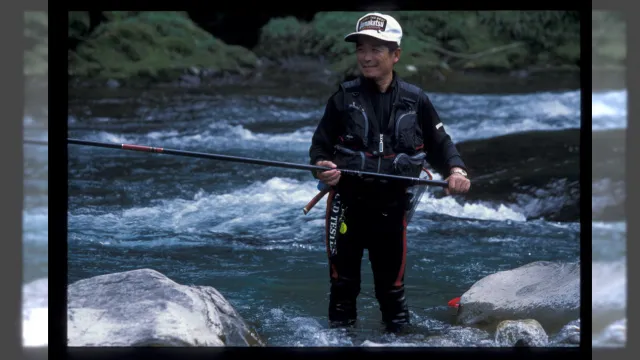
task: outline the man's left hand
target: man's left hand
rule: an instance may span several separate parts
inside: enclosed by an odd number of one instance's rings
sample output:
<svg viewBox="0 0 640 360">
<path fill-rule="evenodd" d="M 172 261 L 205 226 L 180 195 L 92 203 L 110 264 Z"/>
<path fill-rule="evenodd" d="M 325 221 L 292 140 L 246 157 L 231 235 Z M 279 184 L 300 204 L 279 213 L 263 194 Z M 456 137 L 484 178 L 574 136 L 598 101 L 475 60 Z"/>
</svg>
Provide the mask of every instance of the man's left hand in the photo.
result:
<svg viewBox="0 0 640 360">
<path fill-rule="evenodd" d="M 463 175 L 456 173 L 452 173 L 445 181 L 449 182 L 448 183 L 448 188 L 444 189 L 447 195 L 452 194 L 460 194 L 468 192 L 470 185 L 470 180 Z"/>
</svg>

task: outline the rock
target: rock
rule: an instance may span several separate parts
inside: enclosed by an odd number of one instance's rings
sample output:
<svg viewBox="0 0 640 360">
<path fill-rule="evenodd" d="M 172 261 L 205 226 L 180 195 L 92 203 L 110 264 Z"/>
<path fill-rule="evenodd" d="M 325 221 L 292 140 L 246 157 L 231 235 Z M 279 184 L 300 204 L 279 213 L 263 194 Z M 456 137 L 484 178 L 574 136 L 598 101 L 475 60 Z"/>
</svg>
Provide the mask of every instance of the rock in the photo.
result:
<svg viewBox="0 0 640 360">
<path fill-rule="evenodd" d="M 503 320 L 535 319 L 549 332 L 557 331 L 568 322 L 579 318 L 580 302 L 580 267 L 578 263 L 556 263 L 544 261 L 539 261 L 511 270 L 499 272 L 488 276 L 478 281 L 465 293 L 461 297 L 457 321 L 463 325 L 480 324 L 491 326 Z"/>
<path fill-rule="evenodd" d="M 622 347 L 626 346 L 626 330 L 627 332 L 626 318 L 617 321 L 608 326 L 601 334 L 597 336 L 593 336 L 592 345 L 594 347 Z"/>
<path fill-rule="evenodd" d="M 460 142 L 456 145 L 465 162 L 469 164 L 468 170 L 472 183 L 472 190 L 464 197 L 466 201 L 477 201 L 509 204 L 530 219 L 543 218 L 550 221 L 562 221 L 577 222 L 580 218 L 580 133 L 579 128 L 555 131 L 529 131 L 503 135 L 490 138 L 477 139 Z M 517 153 L 509 149 L 518 149 Z"/>
<path fill-rule="evenodd" d="M 22 320 L 23 346 L 32 347 L 48 346 L 48 278 L 43 278 L 31 282 L 23 286 L 22 314 Z"/>
<path fill-rule="evenodd" d="M 484 339 L 486 340 L 481 340 L 475 345 L 478 347 L 493 347 L 497 345 L 492 340 Z"/>
<path fill-rule="evenodd" d="M 120 82 L 114 79 L 109 79 L 106 84 L 107 87 L 110 88 L 119 88 L 121 86 Z"/>
<path fill-rule="evenodd" d="M 580 345 L 580 320 L 578 319 L 570 322 L 561 329 L 550 341 L 551 343 L 559 345 Z"/>
<path fill-rule="evenodd" d="M 231 305 L 216 289 L 206 286 L 189 286 L 178 284 L 157 271 L 148 268 L 124 272 L 104 275 L 78 281 L 68 286 L 68 346 L 260 346 L 264 345 L 257 335 L 251 330 Z"/>
<path fill-rule="evenodd" d="M 536 320 L 530 319 L 513 321 L 510 320 L 502 321 L 497 327 L 495 338 L 495 342 L 500 346 L 522 346 L 537 347 L 546 346 L 548 343 L 548 336 L 540 324 Z"/>
<path fill-rule="evenodd" d="M 608 262 L 592 261 L 592 330 L 594 334 L 600 334 L 606 331 L 605 329 L 613 323 L 626 317 L 627 307 L 627 272 L 626 260 Z"/>
</svg>

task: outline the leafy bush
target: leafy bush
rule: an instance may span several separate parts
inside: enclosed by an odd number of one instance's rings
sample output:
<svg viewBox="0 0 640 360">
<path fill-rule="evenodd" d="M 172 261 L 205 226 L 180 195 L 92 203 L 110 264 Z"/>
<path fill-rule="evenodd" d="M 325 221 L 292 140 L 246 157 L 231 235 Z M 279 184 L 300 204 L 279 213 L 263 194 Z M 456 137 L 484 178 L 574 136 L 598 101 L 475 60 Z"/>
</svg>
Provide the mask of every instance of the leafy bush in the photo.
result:
<svg viewBox="0 0 640 360">
<path fill-rule="evenodd" d="M 158 77 L 165 79 L 175 78 L 191 67 L 201 67 L 224 72 L 243 72 L 243 68 L 255 66 L 258 59 L 249 50 L 235 46 L 228 46 L 194 24 L 184 12 L 141 12 L 134 14 L 113 14 L 112 21 L 102 23 L 95 29 L 87 40 L 80 45 L 71 57 L 72 70 L 76 75 L 115 78 L 128 78 L 133 76 Z"/>
</svg>

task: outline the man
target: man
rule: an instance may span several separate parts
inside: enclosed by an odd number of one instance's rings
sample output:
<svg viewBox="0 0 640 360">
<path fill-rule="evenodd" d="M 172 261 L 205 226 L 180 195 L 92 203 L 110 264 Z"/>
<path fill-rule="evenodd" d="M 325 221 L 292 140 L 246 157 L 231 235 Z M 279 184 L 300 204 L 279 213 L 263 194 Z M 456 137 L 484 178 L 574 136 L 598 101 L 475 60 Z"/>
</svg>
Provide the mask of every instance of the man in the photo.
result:
<svg viewBox="0 0 640 360">
<path fill-rule="evenodd" d="M 356 79 L 345 83 L 330 97 L 323 116 L 313 136 L 310 151 L 311 163 L 320 166 L 418 177 L 427 161 L 441 173 L 447 174 L 448 194 L 465 193 L 470 187 L 465 166 L 428 97 L 422 90 L 399 79 L 393 68 L 400 58 L 402 30 L 395 18 L 378 13 L 369 13 L 358 20 L 355 32 L 346 36 L 344 41 L 356 43 L 357 60 L 361 75 Z M 374 277 L 375 291 L 384 322 L 389 330 L 397 331 L 410 321 L 405 297 L 404 282 L 406 251 L 406 215 L 412 199 L 408 199 L 407 184 L 399 181 L 355 176 L 341 176 L 340 170 L 328 170 L 313 174 L 323 183 L 331 187 L 327 202 L 326 233 L 330 272 L 329 322 L 332 327 L 354 325 L 357 317 L 356 299 L 360 291 L 361 261 L 365 247 L 368 251 Z"/>
</svg>

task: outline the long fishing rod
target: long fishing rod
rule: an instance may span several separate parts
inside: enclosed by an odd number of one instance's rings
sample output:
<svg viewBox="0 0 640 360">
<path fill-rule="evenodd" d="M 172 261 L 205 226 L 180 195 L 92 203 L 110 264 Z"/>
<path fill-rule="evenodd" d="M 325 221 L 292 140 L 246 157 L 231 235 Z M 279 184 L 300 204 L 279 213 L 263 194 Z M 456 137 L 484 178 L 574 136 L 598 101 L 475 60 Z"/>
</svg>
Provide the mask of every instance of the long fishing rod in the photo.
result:
<svg viewBox="0 0 640 360">
<path fill-rule="evenodd" d="M 324 171 L 329 170 L 338 170 L 342 173 L 350 175 L 361 176 L 368 176 L 405 181 L 412 185 L 427 185 L 444 187 L 448 187 L 447 181 L 416 178 L 396 175 L 376 173 L 347 169 L 326 167 L 322 166 L 291 163 L 251 158 L 235 156 L 216 154 L 171 149 L 141 145 L 128 144 L 108 143 L 67 138 L 67 142 L 71 144 L 136 151 L 190 157 L 244 163 L 285 168 L 313 171 L 318 170 Z M 303 210 L 305 214 L 329 191 L 330 187 L 326 186 L 319 189 L 320 193 L 315 196 Z M 32 144 L 47 145 L 47 143 L 42 141 L 28 139 L 23 142 Z"/>
<path fill-rule="evenodd" d="M 196 152 L 155 147 L 140 145 L 127 144 L 107 143 L 68 138 L 67 143 L 72 144 L 128 150 L 164 154 L 217 160 L 261 165 L 311 171 L 316 170 L 338 170 L 342 173 L 351 175 L 362 176 L 371 176 L 389 179 L 400 180 L 408 182 L 413 185 L 426 185 L 448 187 L 448 182 L 439 180 L 430 180 L 403 176 L 360 171 L 347 169 L 335 168 L 313 165 L 291 163 L 259 159 L 235 156 Z"/>
</svg>

